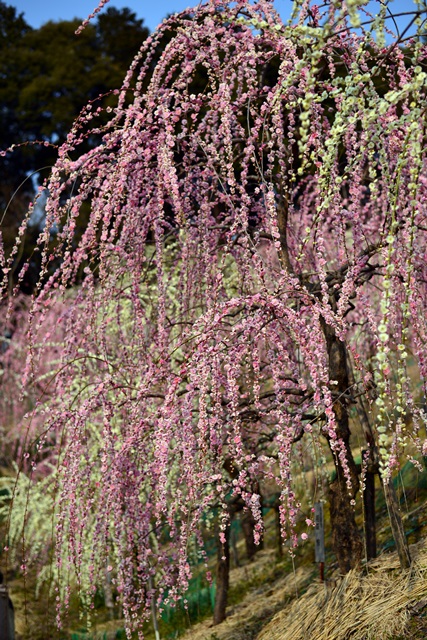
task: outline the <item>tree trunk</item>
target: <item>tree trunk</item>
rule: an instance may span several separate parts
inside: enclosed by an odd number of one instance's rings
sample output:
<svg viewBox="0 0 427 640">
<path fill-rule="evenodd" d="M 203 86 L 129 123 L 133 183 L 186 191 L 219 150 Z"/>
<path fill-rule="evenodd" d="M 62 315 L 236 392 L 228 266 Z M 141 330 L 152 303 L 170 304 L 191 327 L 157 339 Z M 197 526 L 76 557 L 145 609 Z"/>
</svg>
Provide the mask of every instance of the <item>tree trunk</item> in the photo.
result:
<svg viewBox="0 0 427 640">
<path fill-rule="evenodd" d="M 409 546 L 405 534 L 396 493 L 391 477 L 385 483 L 380 476 L 383 488 L 385 500 L 389 515 L 392 532 L 399 558 L 402 570 L 409 568 L 411 561 Z M 359 397 L 358 404 L 358 410 L 359 418 L 365 434 L 366 439 L 370 449 L 370 459 L 368 465 L 368 472 L 378 468 L 378 454 L 371 424 L 363 400 Z"/>
<path fill-rule="evenodd" d="M 252 560 L 257 551 L 263 548 L 263 540 L 261 539 L 260 543 L 256 546 L 254 539 L 255 519 L 252 512 L 245 504 L 242 498 L 234 499 L 229 505 L 230 512 L 233 516 L 237 512 L 243 510 L 241 521 L 242 530 L 245 542 L 247 556 L 248 560 Z M 233 479 L 237 478 L 239 474 L 238 469 L 231 458 L 227 458 L 224 463 L 223 467 Z M 252 491 L 260 495 L 259 483 L 254 483 L 252 487 Z M 231 541 L 232 548 L 234 556 L 234 549 L 233 540 Z M 236 566 L 238 566 L 238 562 L 236 562 Z"/>
<path fill-rule="evenodd" d="M 377 554 L 376 547 L 376 528 L 375 505 L 375 474 L 368 470 L 367 469 L 365 477 L 365 487 L 363 495 L 365 526 L 366 559 L 369 560 L 375 558 Z"/>
<path fill-rule="evenodd" d="M 343 574 L 360 565 L 363 549 L 361 537 L 355 521 L 354 511 L 351 501 L 355 497 L 356 493 L 352 485 L 351 493 L 350 494 L 340 463 L 336 463 L 337 473 L 337 478 L 329 485 L 329 499 L 330 517 L 332 533 L 332 544 L 337 558 L 339 569 Z M 351 471 L 352 479 L 353 484 L 353 474 Z"/>
<path fill-rule="evenodd" d="M 376 522 L 375 499 L 375 475 L 379 472 L 378 459 L 378 453 L 373 432 L 363 398 L 359 396 L 356 402 L 356 406 L 360 424 L 363 430 L 367 446 L 367 449 L 362 450 L 361 469 L 366 464 L 365 475 L 365 488 L 363 494 L 364 515 L 365 523 L 365 537 L 366 559 L 369 560 L 375 558 L 377 554 L 376 543 Z M 348 360 L 349 374 L 349 380 L 352 385 L 355 382 L 351 360 Z"/>
<path fill-rule="evenodd" d="M 349 473 L 350 488 L 347 484 L 347 479 L 339 456 L 332 450 L 336 472 L 336 476 L 329 486 L 329 500 L 333 547 L 336 555 L 340 571 L 345 574 L 351 569 L 360 565 L 363 549 L 361 537 L 355 519 L 354 508 L 351 503 L 355 498 L 360 485 L 357 470 L 350 447 L 350 433 L 348 411 L 345 395 L 349 389 L 349 382 L 346 347 L 343 342 L 338 339 L 332 327 L 323 322 L 323 327 L 327 345 L 329 360 L 329 378 L 337 382 L 332 389 L 336 399 L 333 406 L 337 428 L 336 432 L 338 437 L 344 445 Z M 327 439 L 331 448 L 332 440 Z"/>
<path fill-rule="evenodd" d="M 243 511 L 241 519 L 241 524 L 245 542 L 247 559 L 251 561 L 259 550 L 263 548 L 263 541 L 261 540 L 259 545 L 255 544 L 254 538 L 255 520 L 252 513 L 249 509 Z"/>
<path fill-rule="evenodd" d="M 230 521 L 228 521 L 224 533 L 225 537 L 225 541 L 223 544 L 218 537 L 217 567 L 216 580 L 216 588 L 213 621 L 214 626 L 223 622 L 226 618 L 226 611 L 229 583 L 230 557 Z"/>
</svg>

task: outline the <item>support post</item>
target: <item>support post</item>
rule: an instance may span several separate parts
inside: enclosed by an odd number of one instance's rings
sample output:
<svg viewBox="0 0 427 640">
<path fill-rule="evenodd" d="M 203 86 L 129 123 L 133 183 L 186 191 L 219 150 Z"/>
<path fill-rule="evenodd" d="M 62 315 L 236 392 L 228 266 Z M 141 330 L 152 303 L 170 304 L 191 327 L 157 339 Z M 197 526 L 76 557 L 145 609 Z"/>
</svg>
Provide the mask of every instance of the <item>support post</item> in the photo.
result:
<svg viewBox="0 0 427 640">
<path fill-rule="evenodd" d="M 315 512 L 315 559 L 316 563 L 319 563 L 320 581 L 323 582 L 324 580 L 325 546 L 324 545 L 324 524 L 323 503 L 317 501 L 314 506 Z"/>
<path fill-rule="evenodd" d="M 216 592 L 213 617 L 213 624 L 216 625 L 222 623 L 226 618 L 226 612 L 229 583 L 230 559 L 230 521 L 227 521 L 224 533 L 224 540 L 223 542 L 218 538 L 217 564 L 216 581 Z"/>
<path fill-rule="evenodd" d="M 365 474 L 363 497 L 365 529 L 365 537 L 366 559 L 369 560 L 377 557 L 376 539 L 376 524 L 375 501 L 375 472 L 370 459 L 373 456 L 367 451 L 362 449 L 362 470 L 363 468 L 364 461 L 367 457 L 367 466 Z"/>
<path fill-rule="evenodd" d="M 395 488 L 391 476 L 389 478 L 383 480 L 383 486 L 386 504 L 387 504 L 392 531 L 402 571 L 409 568 L 411 563 L 411 558 L 408 543 L 405 534 L 402 520 L 400 512 L 399 504 Z"/>
</svg>

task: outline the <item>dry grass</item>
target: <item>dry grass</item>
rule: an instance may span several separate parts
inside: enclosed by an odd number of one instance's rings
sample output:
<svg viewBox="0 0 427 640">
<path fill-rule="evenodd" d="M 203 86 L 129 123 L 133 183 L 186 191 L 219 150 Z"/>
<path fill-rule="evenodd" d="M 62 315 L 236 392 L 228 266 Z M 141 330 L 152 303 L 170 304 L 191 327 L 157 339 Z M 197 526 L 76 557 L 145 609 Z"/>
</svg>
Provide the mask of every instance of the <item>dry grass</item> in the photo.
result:
<svg viewBox="0 0 427 640">
<path fill-rule="evenodd" d="M 411 634 L 405 635 L 412 613 L 427 606 L 427 542 L 423 541 L 411 547 L 412 565 L 409 571 L 401 572 L 396 554 L 387 554 L 369 564 L 367 576 L 353 571 L 335 583 L 313 584 L 303 596 L 295 600 L 276 615 L 257 637 L 257 640 L 337 640 L 386 640 L 392 637 L 415 637 Z"/>
<path fill-rule="evenodd" d="M 288 574 L 270 584 L 262 580 L 262 573 L 265 578 L 276 563 L 274 552 L 270 550 L 257 552 L 256 562 L 240 568 L 232 569 L 230 578 L 231 584 L 245 584 L 257 582 L 253 578 L 257 573 L 260 580 L 260 585 L 248 588 L 243 601 L 227 609 L 227 619 L 219 625 L 213 627 L 211 618 L 193 626 L 182 638 L 182 640 L 249 640 L 255 637 L 261 627 L 265 623 L 306 585 L 312 571 L 312 567 L 298 567 L 294 573 Z"/>
</svg>

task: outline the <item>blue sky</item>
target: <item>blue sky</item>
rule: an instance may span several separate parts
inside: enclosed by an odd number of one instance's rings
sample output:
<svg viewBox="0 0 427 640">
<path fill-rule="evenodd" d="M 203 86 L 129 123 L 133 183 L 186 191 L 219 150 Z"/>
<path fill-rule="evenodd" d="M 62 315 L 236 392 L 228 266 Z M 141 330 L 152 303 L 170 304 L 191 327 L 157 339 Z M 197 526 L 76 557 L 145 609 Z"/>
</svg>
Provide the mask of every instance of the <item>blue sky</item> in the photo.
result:
<svg viewBox="0 0 427 640">
<path fill-rule="evenodd" d="M 23 12 L 26 20 L 30 25 L 37 28 L 49 20 L 69 20 L 75 17 L 86 18 L 93 10 L 97 4 L 97 0 L 5 0 L 6 3 L 16 7 L 19 13 Z M 119 8 L 129 7 L 138 17 L 144 19 L 144 24 L 152 30 L 158 25 L 167 14 L 182 10 L 192 5 L 192 0 L 110 0 L 107 6 Z"/>
<path fill-rule="evenodd" d="M 5 0 L 6 3 L 16 7 L 19 13 L 23 12 L 26 20 L 30 25 L 36 28 L 49 20 L 68 20 L 75 17 L 86 18 L 93 10 L 97 4 L 97 0 Z M 197 0 L 110 0 L 107 6 L 113 6 L 117 8 L 128 7 L 136 13 L 139 18 L 143 18 L 145 23 L 152 31 L 158 25 L 167 14 L 182 10 L 195 4 Z M 394 0 L 391 5 L 394 12 L 409 11 L 415 8 L 414 0 Z M 288 17 L 291 5 L 291 0 L 276 0 L 276 6 L 284 18 Z M 401 19 L 400 26 L 405 19 Z M 323 3 L 319 0 L 319 4 Z"/>
</svg>

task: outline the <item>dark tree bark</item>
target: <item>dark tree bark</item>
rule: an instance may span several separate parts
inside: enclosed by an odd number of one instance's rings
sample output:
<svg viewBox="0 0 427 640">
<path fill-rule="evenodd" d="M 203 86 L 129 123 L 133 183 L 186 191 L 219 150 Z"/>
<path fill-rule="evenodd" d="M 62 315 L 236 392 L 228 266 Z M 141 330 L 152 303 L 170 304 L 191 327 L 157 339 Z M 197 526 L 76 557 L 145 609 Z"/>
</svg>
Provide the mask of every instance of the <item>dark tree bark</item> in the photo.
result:
<svg viewBox="0 0 427 640">
<path fill-rule="evenodd" d="M 409 546 L 405 535 L 402 518 L 400 512 L 399 505 L 395 489 L 391 478 L 384 482 L 380 476 L 383 488 L 385 500 L 389 515 L 392 532 L 402 570 L 409 568 L 411 561 Z M 365 434 L 366 440 L 369 446 L 370 454 L 370 458 L 368 462 L 368 471 L 378 470 L 378 453 L 372 428 L 363 400 L 359 397 L 358 402 L 358 415 Z"/>
<path fill-rule="evenodd" d="M 337 436 L 343 441 L 349 473 L 350 486 L 347 485 L 347 481 L 341 461 L 331 447 L 332 441 L 328 439 L 333 455 L 336 473 L 336 478 L 329 484 L 329 501 L 332 536 L 332 543 L 337 559 L 340 571 L 345 574 L 351 569 L 360 565 L 363 549 L 362 540 L 355 519 L 354 508 L 351 503 L 355 498 L 359 488 L 359 481 L 357 469 L 350 447 L 350 434 L 348 409 L 345 397 L 349 389 L 349 380 L 347 364 L 347 354 L 345 344 L 338 339 L 332 327 L 323 322 L 323 326 L 329 357 L 329 371 L 330 379 L 337 381 L 332 390 L 336 399 L 333 406 L 337 428 Z"/>
<path fill-rule="evenodd" d="M 363 548 L 362 541 L 355 520 L 353 507 L 350 502 L 356 494 L 355 490 L 352 487 L 350 495 L 340 463 L 338 463 L 339 475 L 330 485 L 329 490 L 329 497 L 330 517 L 332 533 L 332 544 L 337 558 L 339 569 L 343 574 L 360 565 Z"/>
<path fill-rule="evenodd" d="M 229 584 L 230 558 L 230 521 L 228 521 L 224 532 L 225 538 L 225 543 L 220 542 L 219 535 L 218 536 L 217 569 L 216 576 L 216 591 L 214 608 L 213 623 L 215 625 L 219 624 L 226 619 L 226 610 L 228 594 Z"/>
<path fill-rule="evenodd" d="M 249 510 L 244 510 L 241 518 L 241 522 L 242 530 L 245 542 L 246 553 L 248 560 L 252 560 L 257 552 L 263 547 L 262 540 L 259 545 L 255 544 L 254 538 L 255 520 L 251 511 Z"/>
<path fill-rule="evenodd" d="M 257 546 L 254 541 L 255 519 L 251 510 L 246 507 L 245 503 L 241 497 L 236 497 L 229 505 L 230 511 L 233 515 L 243 509 L 243 514 L 241 518 L 241 522 L 242 530 L 245 542 L 247 558 L 251 561 L 258 550 L 263 549 L 263 539 Z M 239 474 L 238 470 L 231 458 L 227 458 L 224 463 L 224 468 L 234 480 Z M 252 485 L 252 491 L 260 495 L 260 488 L 257 482 Z"/>
<path fill-rule="evenodd" d="M 375 506 L 375 474 L 368 470 L 367 469 L 365 477 L 365 488 L 363 493 L 365 528 L 366 559 L 369 560 L 375 558 L 377 554 L 376 545 L 376 529 Z"/>
<path fill-rule="evenodd" d="M 362 461 L 361 470 L 366 464 L 365 477 L 365 488 L 363 494 L 364 515 L 365 523 L 365 540 L 366 560 L 375 559 L 377 554 L 376 535 L 375 489 L 375 476 L 378 472 L 378 453 L 374 436 L 363 399 L 360 395 L 357 399 L 356 404 L 360 424 L 363 430 L 367 446 L 367 449 L 362 450 Z M 349 379 L 352 385 L 355 382 L 351 360 L 348 360 L 349 374 Z"/>
</svg>

